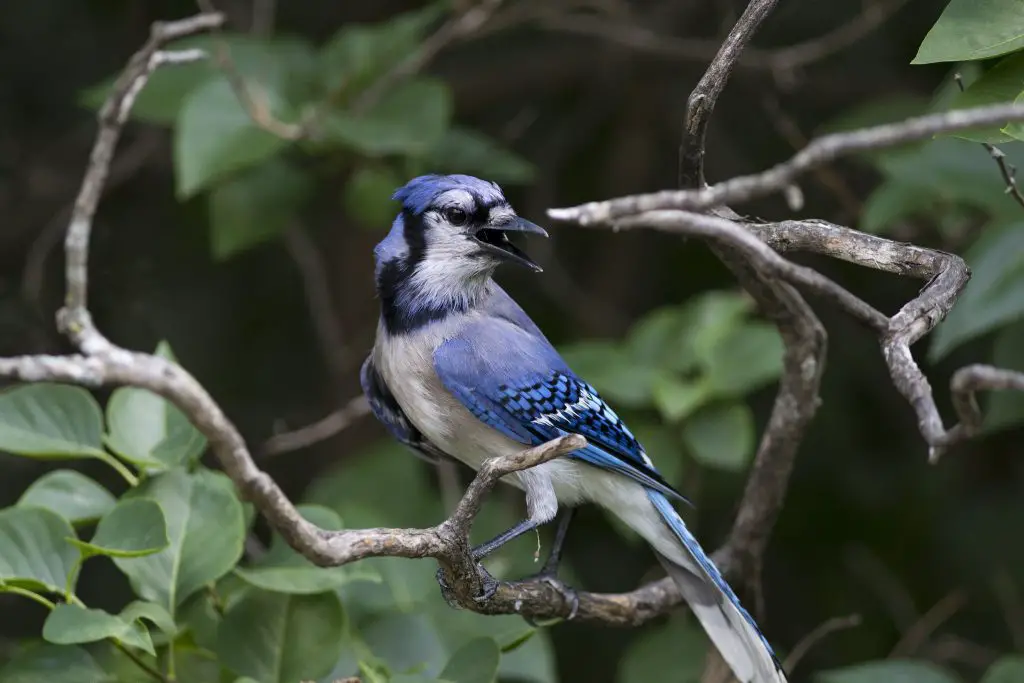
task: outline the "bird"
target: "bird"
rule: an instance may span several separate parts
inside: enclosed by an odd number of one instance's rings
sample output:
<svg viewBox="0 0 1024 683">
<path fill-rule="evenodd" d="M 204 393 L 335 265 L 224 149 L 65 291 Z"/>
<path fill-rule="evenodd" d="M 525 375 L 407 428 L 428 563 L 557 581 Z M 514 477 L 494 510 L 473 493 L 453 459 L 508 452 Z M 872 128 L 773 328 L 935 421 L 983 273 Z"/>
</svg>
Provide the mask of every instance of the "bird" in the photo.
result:
<svg viewBox="0 0 1024 683">
<path fill-rule="evenodd" d="M 492 279 L 499 265 L 514 264 L 539 273 L 542 269 L 509 236 L 549 236 L 543 228 L 516 214 L 498 184 L 472 176 L 431 174 L 415 177 L 392 194 L 401 207 L 387 235 L 374 248 L 374 279 L 381 310 L 373 348 L 361 367 L 360 382 L 373 414 L 393 437 L 425 459 L 452 458 L 478 470 L 488 458 L 504 456 L 572 433 L 586 437 L 586 447 L 505 478 L 525 493 L 527 519 L 472 550 L 477 562 L 505 543 L 556 518 L 560 508 L 591 502 L 608 509 L 647 541 L 740 683 L 785 683 L 787 677 L 767 640 L 671 503 L 685 498 L 662 477 L 638 440 L 594 388 L 574 373 L 525 311 Z"/>
</svg>

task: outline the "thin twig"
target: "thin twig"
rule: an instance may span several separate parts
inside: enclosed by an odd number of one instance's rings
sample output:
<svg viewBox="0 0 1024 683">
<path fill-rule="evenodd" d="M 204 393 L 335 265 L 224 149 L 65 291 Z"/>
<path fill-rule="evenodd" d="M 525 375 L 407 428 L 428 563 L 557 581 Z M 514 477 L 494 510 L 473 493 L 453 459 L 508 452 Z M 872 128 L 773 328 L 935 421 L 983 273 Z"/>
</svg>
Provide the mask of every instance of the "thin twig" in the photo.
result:
<svg viewBox="0 0 1024 683">
<path fill-rule="evenodd" d="M 358 114 L 371 109 L 387 91 L 400 81 L 420 71 L 451 43 L 476 33 L 484 26 L 504 0 L 481 0 L 478 4 L 470 6 L 462 13 L 448 20 L 435 32 L 431 35 L 409 56 L 379 78 L 358 97 L 351 107 L 352 112 Z"/>
<path fill-rule="evenodd" d="M 221 38 L 214 42 L 215 60 L 228 81 L 239 103 L 245 110 L 253 122 L 262 129 L 285 140 L 298 140 L 304 137 L 306 131 L 303 125 L 281 121 L 275 116 L 265 95 L 252 83 L 247 81 L 239 71 L 226 41 Z M 211 0 L 196 0 L 197 5 L 201 11 L 207 14 L 217 12 Z M 219 37 L 219 26 L 213 32 Z"/>
<path fill-rule="evenodd" d="M 966 596 L 959 591 L 954 591 L 939 601 L 930 609 L 912 626 L 907 631 L 891 651 L 889 657 L 894 658 L 908 657 L 913 655 L 926 644 L 935 631 L 955 615 L 966 603 Z"/>
<path fill-rule="evenodd" d="M 316 422 L 296 430 L 276 434 L 268 439 L 263 446 L 263 454 L 268 457 L 305 448 L 333 437 L 370 412 L 369 404 L 364 396 L 360 395 L 351 400 L 342 407 Z"/>
<path fill-rule="evenodd" d="M 801 660 L 819 643 L 829 636 L 837 632 L 853 628 L 862 624 L 862 618 L 858 613 L 841 617 L 834 617 L 825 621 L 810 632 L 795 645 L 786 658 L 783 667 L 790 674 Z"/>
<path fill-rule="evenodd" d="M 837 27 L 823 34 L 783 48 L 767 49 L 748 46 L 737 61 L 736 67 L 752 71 L 770 71 L 778 78 L 822 60 L 852 45 L 877 28 L 909 1 L 892 0 L 888 2 L 866 2 L 863 11 L 851 20 L 845 20 Z M 659 34 L 645 27 L 623 22 L 619 17 L 605 18 L 588 14 L 546 15 L 538 20 L 543 29 L 594 37 L 661 58 L 703 62 L 714 58 L 721 45 L 713 39 L 681 38 Z"/>
<path fill-rule="evenodd" d="M 1005 154 L 1001 149 L 990 143 L 986 142 L 980 142 L 982 146 L 990 155 L 996 163 L 1006 186 L 1005 192 L 1012 197 L 1019 204 L 1024 208 L 1024 194 L 1022 194 L 1016 183 L 1016 167 L 1008 161 Z M 954 73 L 954 79 L 962 93 L 965 90 L 962 77 L 960 73 Z"/>
</svg>

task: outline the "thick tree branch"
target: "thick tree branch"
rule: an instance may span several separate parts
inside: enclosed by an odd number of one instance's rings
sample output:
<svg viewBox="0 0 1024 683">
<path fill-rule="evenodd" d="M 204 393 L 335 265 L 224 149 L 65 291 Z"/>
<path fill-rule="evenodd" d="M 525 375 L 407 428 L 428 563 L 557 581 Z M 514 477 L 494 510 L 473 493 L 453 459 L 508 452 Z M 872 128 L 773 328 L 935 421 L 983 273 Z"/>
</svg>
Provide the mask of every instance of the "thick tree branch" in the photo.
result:
<svg viewBox="0 0 1024 683">
<path fill-rule="evenodd" d="M 823 136 L 814 140 L 792 158 L 760 173 L 738 177 L 700 189 L 670 190 L 622 197 L 565 208 L 551 209 L 548 214 L 552 219 L 588 225 L 613 222 L 617 219 L 657 210 L 676 209 L 699 211 L 723 205 L 743 202 L 785 190 L 792 185 L 801 174 L 843 156 L 892 147 L 928 139 L 936 134 L 1005 124 L 1009 122 L 1024 121 L 1024 104 L 1002 104 L 952 111 L 912 118 L 904 121 Z"/>
</svg>

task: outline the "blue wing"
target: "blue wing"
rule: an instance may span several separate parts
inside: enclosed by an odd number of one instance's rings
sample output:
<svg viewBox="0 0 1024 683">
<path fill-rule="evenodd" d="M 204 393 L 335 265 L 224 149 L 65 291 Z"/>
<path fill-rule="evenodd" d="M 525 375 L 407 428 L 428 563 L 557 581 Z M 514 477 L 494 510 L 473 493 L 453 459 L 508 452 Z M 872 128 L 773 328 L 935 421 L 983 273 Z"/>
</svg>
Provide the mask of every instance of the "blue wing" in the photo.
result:
<svg viewBox="0 0 1024 683">
<path fill-rule="evenodd" d="M 360 373 L 360 384 L 374 415 L 395 439 L 412 449 L 415 454 L 430 462 L 437 462 L 439 458 L 447 456 L 423 436 L 409 421 L 382 378 L 375 368 L 370 355 L 363 363 Z"/>
<path fill-rule="evenodd" d="M 634 436 L 610 407 L 600 397 L 595 389 L 574 375 L 544 337 L 501 316 L 472 324 L 459 336 L 446 341 L 434 354 L 434 365 L 441 382 L 475 417 L 508 437 L 527 445 L 537 445 L 566 434 L 580 434 L 588 439 L 588 446 L 568 456 L 594 466 L 622 474 L 652 489 L 682 500 L 686 499 L 661 477 Z"/>
</svg>

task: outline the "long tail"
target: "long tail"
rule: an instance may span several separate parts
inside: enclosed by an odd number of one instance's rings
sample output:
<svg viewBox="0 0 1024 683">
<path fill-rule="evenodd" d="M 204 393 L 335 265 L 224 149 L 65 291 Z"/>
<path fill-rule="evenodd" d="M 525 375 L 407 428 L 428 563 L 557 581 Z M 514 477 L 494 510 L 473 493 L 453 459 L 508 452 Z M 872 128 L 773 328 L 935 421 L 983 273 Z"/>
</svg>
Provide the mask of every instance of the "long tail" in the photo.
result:
<svg viewBox="0 0 1024 683">
<path fill-rule="evenodd" d="M 691 562 L 683 565 L 657 552 L 658 557 L 679 588 L 687 603 L 740 683 L 786 683 L 786 677 L 782 667 L 764 636 L 715 566 L 686 527 L 683 521 L 664 495 L 649 489 L 647 494 L 662 518 L 679 540 Z"/>
</svg>

